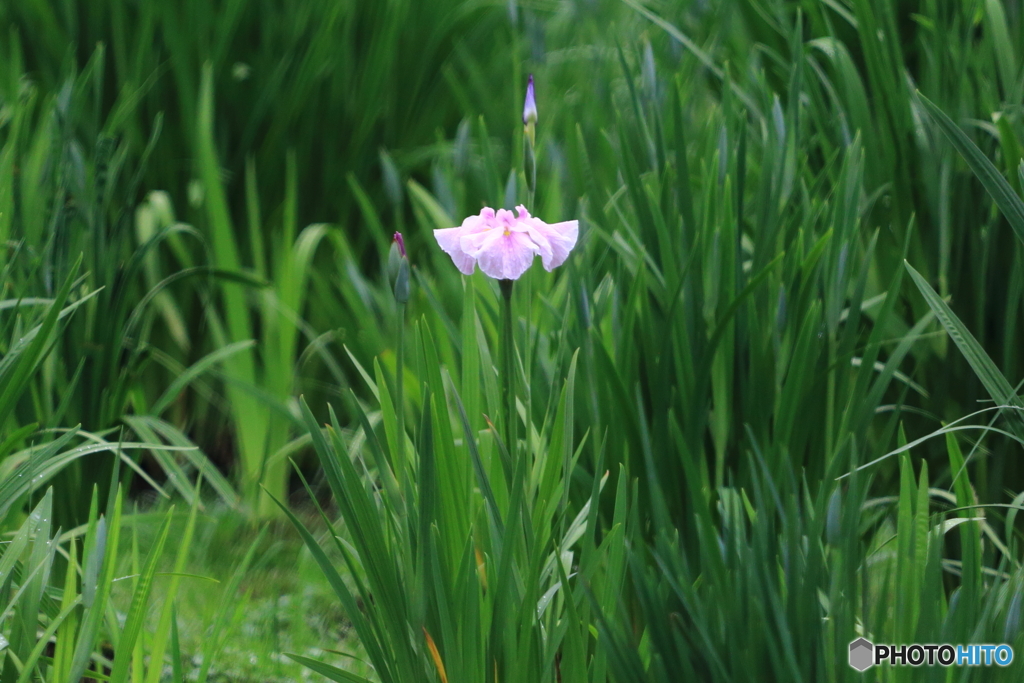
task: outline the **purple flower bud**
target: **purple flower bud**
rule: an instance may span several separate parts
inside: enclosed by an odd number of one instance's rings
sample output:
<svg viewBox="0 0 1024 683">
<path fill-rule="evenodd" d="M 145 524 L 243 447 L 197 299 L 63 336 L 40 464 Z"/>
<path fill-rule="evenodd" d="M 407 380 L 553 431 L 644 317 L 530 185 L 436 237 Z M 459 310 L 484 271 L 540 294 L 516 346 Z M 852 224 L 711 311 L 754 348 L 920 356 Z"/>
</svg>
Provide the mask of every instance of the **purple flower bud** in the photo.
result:
<svg viewBox="0 0 1024 683">
<path fill-rule="evenodd" d="M 410 292 L 410 271 L 404 243 L 404 239 L 401 233 L 395 232 L 393 236 L 393 241 L 388 254 L 387 271 L 387 276 L 393 288 L 393 292 L 396 300 L 400 304 L 405 304 L 409 300 Z"/>
<path fill-rule="evenodd" d="M 533 74 L 529 76 L 523 112 L 523 122 L 525 126 L 531 123 L 536 123 L 538 117 L 535 98 Z"/>
</svg>

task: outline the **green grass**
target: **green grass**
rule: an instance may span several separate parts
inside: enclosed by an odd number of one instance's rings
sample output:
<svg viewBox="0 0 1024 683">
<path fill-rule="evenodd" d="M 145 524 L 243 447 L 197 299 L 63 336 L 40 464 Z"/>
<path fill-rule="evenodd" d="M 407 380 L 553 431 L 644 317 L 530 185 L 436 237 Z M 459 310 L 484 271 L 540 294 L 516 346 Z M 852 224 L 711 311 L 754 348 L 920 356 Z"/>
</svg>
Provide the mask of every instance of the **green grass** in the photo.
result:
<svg viewBox="0 0 1024 683">
<path fill-rule="evenodd" d="M 300 661 L 332 680 L 458 680 L 866 680 L 845 665 L 846 644 L 859 635 L 886 642 L 1009 642 L 1021 651 L 1020 400 L 1024 211 L 1021 195 L 1022 14 L 1016 2 L 726 0 L 717 4 L 620 1 L 264 4 L 60 3 L 14 0 L 0 9 L 0 268 L 0 379 L 0 506 L 1 560 L 18 570 L 0 578 L 0 630 L 5 681 L 31 652 L 33 625 L 44 631 L 91 578 L 85 560 L 112 483 L 162 499 L 122 518 L 118 551 L 102 560 L 122 573 L 109 602 L 123 621 L 69 606 L 70 623 L 90 626 L 81 652 L 124 638 L 131 656 L 114 661 L 113 675 L 157 683 L 166 660 L 169 679 L 286 680 L 303 677 Z M 516 428 L 505 418 L 502 295 L 490 279 L 459 276 L 430 234 L 488 206 L 522 202 L 545 221 L 580 219 L 580 245 L 553 275 L 534 267 L 514 288 Z M 527 73 L 537 78 L 537 195 L 527 187 L 519 113 Z M 384 267 L 393 231 L 404 232 L 413 276 L 410 302 L 396 307 Z M 1017 680 L 1021 663 L 1008 670 L 876 670 L 878 680 Z M 59 627 L 50 681 L 78 661 Z M 179 555 L 184 510 L 201 504 L 192 551 Z M 19 466 L 45 469 L 54 493 L 18 482 Z M 146 562 L 171 500 L 177 505 L 164 550 Z M 37 530 L 27 513 L 47 499 L 55 526 Z M 56 526 L 86 533 L 53 545 Z M 362 664 L 324 652 L 355 649 Z"/>
<path fill-rule="evenodd" d="M 361 650 L 352 636 L 351 624 L 335 601 L 331 600 L 330 588 L 299 540 L 280 526 L 261 531 L 248 517 L 228 508 L 211 507 L 197 517 L 195 534 L 174 606 L 182 673 L 197 676 L 205 664 L 209 667 L 205 674 L 208 681 L 291 681 L 304 679 L 303 667 L 283 656 L 282 652 L 295 652 L 352 667 L 352 661 L 331 654 L 328 650 Z M 142 549 L 153 543 L 163 505 L 139 511 L 132 526 Z M 113 604 L 123 610 L 131 595 L 126 582 L 118 582 L 113 591 Z M 157 575 L 157 591 L 170 580 L 174 557 L 167 556 Z M 172 527 L 172 536 L 181 532 L 187 519 L 178 513 Z M 120 572 L 131 575 L 130 556 L 122 557 Z M 150 614 L 150 626 L 155 628 L 158 615 L 155 611 Z M 353 669 L 367 673 L 366 667 Z"/>
</svg>

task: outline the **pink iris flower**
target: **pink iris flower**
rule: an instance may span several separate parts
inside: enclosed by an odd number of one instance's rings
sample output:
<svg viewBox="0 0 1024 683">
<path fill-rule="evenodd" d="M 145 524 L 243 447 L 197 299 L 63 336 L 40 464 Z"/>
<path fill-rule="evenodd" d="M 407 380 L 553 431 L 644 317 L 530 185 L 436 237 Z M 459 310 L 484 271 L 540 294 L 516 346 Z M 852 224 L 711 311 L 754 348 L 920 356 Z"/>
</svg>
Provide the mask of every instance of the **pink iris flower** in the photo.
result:
<svg viewBox="0 0 1024 683">
<path fill-rule="evenodd" d="M 502 208 L 496 211 L 486 206 L 479 215 L 467 217 L 460 227 L 434 230 L 435 237 L 443 250 L 451 256 L 454 263 L 463 274 L 472 275 L 477 264 L 486 275 L 496 279 L 516 280 L 530 267 L 536 255 L 540 255 L 543 267 L 549 272 L 564 262 L 575 245 L 578 237 L 578 221 L 572 220 L 548 225 L 532 215 L 521 205 L 517 207 L 518 216 Z"/>
</svg>

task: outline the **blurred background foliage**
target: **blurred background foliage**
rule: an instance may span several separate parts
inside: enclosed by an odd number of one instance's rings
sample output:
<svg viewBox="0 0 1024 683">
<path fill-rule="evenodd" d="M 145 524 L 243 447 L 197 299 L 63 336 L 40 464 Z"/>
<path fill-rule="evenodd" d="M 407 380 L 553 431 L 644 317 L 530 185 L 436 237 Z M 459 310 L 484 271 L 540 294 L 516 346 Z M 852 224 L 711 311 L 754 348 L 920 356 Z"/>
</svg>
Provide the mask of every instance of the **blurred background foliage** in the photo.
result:
<svg viewBox="0 0 1024 683">
<path fill-rule="evenodd" d="M 0 226 L 5 364 L 44 312 L 75 305 L 25 371 L 24 389 L 5 398 L 0 475 L 74 424 L 98 441 L 141 443 L 116 474 L 135 491 L 193 500 L 200 472 L 208 503 L 265 517 L 277 514 L 259 484 L 279 498 L 306 501 L 287 465 L 294 458 L 324 495 L 297 400 L 301 393 L 322 422 L 332 401 L 344 426 L 358 420 L 342 393 L 352 387 L 378 429 L 383 421 L 360 367 L 394 382 L 396 312 L 381 267 L 394 231 L 405 233 L 416 282 L 408 319 L 424 321 L 480 430 L 490 405 L 488 375 L 464 378 L 464 340 L 497 340 L 496 288 L 478 274 L 464 282 L 435 244 L 430 229 L 455 225 L 484 205 L 511 207 L 524 198 L 520 106 L 527 73 L 537 81 L 539 183 L 533 211 L 546 221 L 580 219 L 581 244 L 561 273 L 530 272 L 518 294 L 526 424 L 544 425 L 577 348 L 575 435 L 585 447 L 568 489 L 578 509 L 605 470 L 636 483 L 628 593 L 600 625 L 613 674 L 622 680 L 670 680 L 679 671 L 714 680 L 846 680 L 844 647 L 859 632 L 931 642 L 959 638 L 1020 643 L 1020 530 L 997 508 L 959 537 L 943 515 L 957 505 L 1011 503 L 1024 486 L 1012 415 L 992 431 L 963 431 L 951 442 L 938 437 L 838 483 L 836 477 L 997 401 L 903 265 L 906 260 L 956 315 L 1012 387 L 1024 371 L 1019 321 L 1024 310 L 1024 246 L 982 182 L 938 127 L 921 94 L 952 118 L 1019 196 L 1024 93 L 1022 5 L 994 0 L 464 1 L 158 2 L 9 0 L 0 5 Z M 93 485 L 104 502 L 114 473 L 110 454 L 84 453 L 55 473 L 54 517 L 65 530 L 88 521 Z M 421 417 L 422 365 L 407 376 L 408 425 Z M 21 489 L 9 515 L 12 530 L 40 495 Z M 910 529 L 937 530 L 935 544 L 915 547 Z M 970 590 L 970 610 L 952 608 L 956 589 Z M 466 310 L 479 314 L 479 336 L 464 332 Z M 965 456 L 971 486 L 953 483 Z M 466 287 L 477 290 L 476 309 L 465 308 Z M 749 643 L 743 657 L 728 654 L 737 639 Z"/>
<path fill-rule="evenodd" d="M 330 396 L 335 381 L 352 376 L 341 342 L 364 363 L 385 349 L 388 310 L 371 290 L 392 231 L 406 230 L 414 263 L 435 278 L 443 276 L 422 217 L 457 219 L 510 196 L 509 171 L 519 161 L 518 110 L 525 73 L 536 72 L 542 109 L 539 214 L 550 221 L 582 214 L 609 236 L 616 231 L 629 168 L 645 179 L 674 157 L 670 103 L 678 90 L 695 175 L 718 153 L 721 175 L 730 174 L 741 234 L 751 243 L 763 229 L 788 239 L 780 224 L 807 222 L 805 240 L 824 231 L 820 220 L 840 171 L 860 173 L 856 234 L 841 244 L 844 278 L 856 271 L 872 229 L 880 229 L 869 270 L 868 298 L 886 289 L 905 252 L 942 295 L 964 304 L 973 331 L 1010 378 L 1021 361 L 1014 340 L 1021 303 L 1017 243 L 953 150 L 928 129 L 914 95 L 917 88 L 971 129 L 1014 184 L 1021 85 L 1013 38 L 1020 24 L 1015 3 L 753 2 L 654 4 L 611 2 L 317 2 L 280 6 L 239 1 L 219 3 L 5 3 L 0 13 L 4 36 L 3 79 L 6 204 L 0 229 L 19 249 L 9 251 L 12 292 L 52 292 L 74 254 L 86 252 L 89 284 L 103 288 L 95 305 L 105 324 L 78 320 L 40 398 L 44 406 L 69 397 L 61 418 L 96 430 L 111 429 L 127 412 L 146 412 L 183 368 L 222 350 L 225 363 L 208 363 L 224 383 L 198 376 L 191 390 L 157 404 L 223 468 L 240 452 L 251 470 L 287 445 L 291 424 L 252 433 L 246 415 L 272 423 L 271 412 L 303 390 Z M 912 362 L 930 367 L 925 410 L 945 420 L 965 414 L 983 394 L 968 367 L 939 336 L 913 347 Z M 775 135 L 779 149 L 777 207 L 758 206 L 768 198 L 742 173 L 757 173 L 763 137 Z M 595 241 L 587 291 L 593 293 L 616 252 L 608 239 Z M 924 311 L 921 301 L 909 296 L 888 324 L 895 339 Z M 301 225 L 327 223 L 324 247 L 296 242 Z M 742 440 L 744 417 L 738 416 L 719 439 Z M 845 153 L 856 141 L 864 161 L 846 171 Z M 244 295 L 217 277 L 251 279 Z M 287 293 L 283 289 L 301 263 L 313 264 Z M 782 246 L 759 249 L 758 265 Z M 751 402 L 767 407 L 763 394 L 744 393 Z M 791 301 L 785 287 L 771 297 Z M 255 348 L 222 348 L 253 341 Z"/>
</svg>

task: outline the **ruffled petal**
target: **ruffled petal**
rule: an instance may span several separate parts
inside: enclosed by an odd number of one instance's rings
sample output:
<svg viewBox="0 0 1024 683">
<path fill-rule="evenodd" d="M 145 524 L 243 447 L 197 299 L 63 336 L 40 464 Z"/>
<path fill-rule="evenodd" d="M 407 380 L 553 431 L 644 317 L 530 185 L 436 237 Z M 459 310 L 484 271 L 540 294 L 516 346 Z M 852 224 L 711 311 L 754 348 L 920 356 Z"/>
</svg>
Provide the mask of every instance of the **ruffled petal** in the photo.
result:
<svg viewBox="0 0 1024 683">
<path fill-rule="evenodd" d="M 535 255 L 539 251 L 538 246 L 523 232 L 510 232 L 506 235 L 502 230 L 497 239 L 489 240 L 485 247 L 481 249 L 478 255 L 478 263 L 482 271 L 489 276 L 498 279 L 516 280 L 529 268 Z"/>
<path fill-rule="evenodd" d="M 495 213 L 493 225 L 503 227 L 510 228 L 514 226 L 517 220 L 515 214 L 508 210 L 504 209 L 498 209 L 496 213 Z"/>
<path fill-rule="evenodd" d="M 531 225 L 532 229 L 530 233 L 532 237 L 536 232 L 544 237 L 550 246 L 550 256 L 546 258 L 542 251 L 542 265 L 549 272 L 564 263 L 571 251 L 576 245 L 578 237 L 578 220 L 572 220 L 548 225 L 534 218 Z"/>
<path fill-rule="evenodd" d="M 471 256 L 463 251 L 460 245 L 460 240 L 465 230 L 463 227 L 454 227 L 456 228 L 434 229 L 434 236 L 442 250 L 449 254 L 457 268 L 463 273 L 470 276 L 474 271 L 475 263 L 475 259 Z"/>
<path fill-rule="evenodd" d="M 475 259 L 479 258 L 481 252 L 486 249 L 490 248 L 493 243 L 502 236 L 504 230 L 496 228 L 493 228 L 473 233 L 463 233 L 460 237 L 460 249 L 469 256 Z"/>
<path fill-rule="evenodd" d="M 536 228 L 530 223 L 520 223 L 523 232 L 527 234 L 533 243 L 537 245 L 537 252 L 541 257 L 543 266 L 549 271 L 551 270 L 550 264 L 553 258 L 553 247 L 545 231 Z"/>
</svg>

